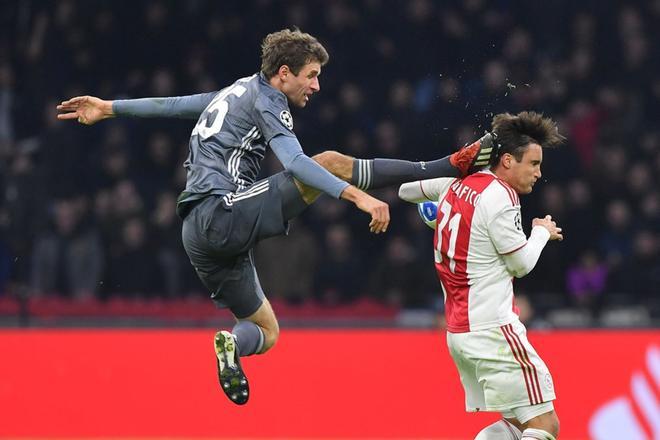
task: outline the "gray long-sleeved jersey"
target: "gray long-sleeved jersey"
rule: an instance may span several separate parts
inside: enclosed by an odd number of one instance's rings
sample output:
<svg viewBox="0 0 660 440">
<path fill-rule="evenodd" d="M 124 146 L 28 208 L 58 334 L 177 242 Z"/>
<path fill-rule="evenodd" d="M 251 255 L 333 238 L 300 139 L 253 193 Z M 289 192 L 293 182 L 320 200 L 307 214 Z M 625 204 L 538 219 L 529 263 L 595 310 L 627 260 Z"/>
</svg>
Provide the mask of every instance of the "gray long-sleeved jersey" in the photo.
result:
<svg viewBox="0 0 660 440">
<path fill-rule="evenodd" d="M 271 86 L 262 74 L 256 74 L 239 80 L 219 92 L 172 98 L 149 98 L 134 100 L 115 101 L 113 108 L 118 115 L 145 116 L 193 117 L 201 114 L 192 132 L 189 147 L 189 155 L 183 166 L 187 169 L 187 185 L 179 198 L 178 212 L 185 212 L 185 205 L 208 195 L 230 195 L 247 187 L 254 183 L 260 171 L 260 164 L 266 152 L 266 147 L 270 146 L 284 166 L 303 182 L 337 198 L 348 185 L 332 175 L 304 154 L 293 131 L 293 121 L 285 94 Z"/>
</svg>

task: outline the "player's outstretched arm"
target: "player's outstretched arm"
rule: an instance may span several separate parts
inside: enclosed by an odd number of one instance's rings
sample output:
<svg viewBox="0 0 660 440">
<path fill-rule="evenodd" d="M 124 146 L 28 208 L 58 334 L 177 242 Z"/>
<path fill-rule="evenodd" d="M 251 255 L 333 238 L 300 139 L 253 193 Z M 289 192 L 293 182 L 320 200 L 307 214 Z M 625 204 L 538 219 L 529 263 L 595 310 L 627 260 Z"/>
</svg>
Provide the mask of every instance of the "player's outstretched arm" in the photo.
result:
<svg viewBox="0 0 660 440">
<path fill-rule="evenodd" d="M 101 120 L 116 116 L 137 117 L 163 117 L 197 119 L 216 95 L 217 91 L 203 94 L 175 97 L 127 99 L 110 101 L 91 96 L 78 96 L 62 102 L 57 108 L 61 113 L 57 115 L 59 120 L 77 119 L 81 124 L 91 125 Z"/>
<path fill-rule="evenodd" d="M 405 183 L 399 187 L 399 198 L 410 203 L 418 203 L 426 201 L 437 201 L 441 194 L 443 194 L 454 181 L 456 181 L 456 178 L 437 178 Z"/>
</svg>

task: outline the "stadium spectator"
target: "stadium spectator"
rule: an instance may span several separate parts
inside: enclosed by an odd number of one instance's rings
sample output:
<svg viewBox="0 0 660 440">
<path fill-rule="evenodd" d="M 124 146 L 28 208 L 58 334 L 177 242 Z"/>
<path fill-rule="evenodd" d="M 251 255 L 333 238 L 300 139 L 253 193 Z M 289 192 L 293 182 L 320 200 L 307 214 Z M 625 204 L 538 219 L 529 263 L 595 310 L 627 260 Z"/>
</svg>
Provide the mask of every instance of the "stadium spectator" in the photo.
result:
<svg viewBox="0 0 660 440">
<path fill-rule="evenodd" d="M 107 272 L 104 278 L 104 287 L 107 292 L 114 292 L 126 298 L 147 298 L 163 294 L 162 275 L 158 271 L 158 264 L 157 255 L 154 251 L 144 220 L 139 216 L 125 218 L 121 224 L 119 240 L 109 246 Z"/>
<path fill-rule="evenodd" d="M 582 308 L 586 309 L 598 315 L 601 308 L 607 280 L 608 276 L 608 269 L 607 264 L 601 261 L 593 250 L 587 249 L 581 254 L 577 263 L 568 268 L 566 276 L 566 286 L 568 293 L 573 305 Z"/>
<path fill-rule="evenodd" d="M 369 292 L 380 301 L 393 306 L 408 308 L 431 308 L 427 288 L 423 283 L 424 279 L 419 273 L 419 266 L 423 263 L 417 259 L 417 253 L 409 240 L 402 235 L 391 235 L 386 243 L 383 257 L 379 259 L 370 273 L 370 281 Z"/>
<path fill-rule="evenodd" d="M 660 285 L 660 246 L 655 235 L 646 230 L 641 230 L 632 237 L 631 252 L 622 262 L 613 268 L 609 281 L 609 290 L 614 293 L 629 293 L 635 303 L 641 303 L 646 298 L 652 298 L 657 295 L 657 290 Z"/>
<path fill-rule="evenodd" d="M 151 232 L 153 243 L 151 247 L 154 253 L 152 258 L 155 258 L 158 267 L 157 272 L 161 278 L 160 286 L 162 290 L 161 295 L 168 298 L 175 298 L 180 297 L 191 290 L 191 277 L 194 277 L 194 271 L 190 265 L 181 243 L 179 219 L 176 215 L 176 193 L 164 191 L 159 193 L 156 197 L 155 207 L 148 224 L 148 228 Z"/>
<path fill-rule="evenodd" d="M 274 237 L 258 244 L 255 251 L 255 259 L 260 279 L 264 290 L 269 293 L 269 297 L 281 299 L 290 304 L 298 305 L 308 303 L 312 298 L 315 291 L 314 284 L 314 276 L 318 272 L 319 248 L 316 237 L 308 227 L 301 221 L 296 221 L 291 224 L 289 236 L 285 237 Z"/>
<path fill-rule="evenodd" d="M 326 230 L 323 251 L 325 258 L 323 267 L 318 271 L 315 286 L 315 292 L 320 302 L 327 305 L 335 305 L 347 302 L 354 298 L 357 292 L 361 292 L 364 279 L 363 273 L 360 268 L 360 262 L 365 258 L 360 249 L 354 249 L 351 244 L 353 240 L 352 233 L 345 223 L 339 223 L 329 226 Z"/>
<path fill-rule="evenodd" d="M 623 263 L 631 253 L 632 231 L 633 226 L 631 218 L 630 208 L 628 203 L 622 199 L 618 199 L 610 202 L 606 207 L 605 228 L 599 240 L 599 250 L 611 267 L 615 267 Z"/>
<path fill-rule="evenodd" d="M 36 239 L 32 255 L 31 287 L 34 294 L 38 295 L 49 294 L 60 294 L 79 299 L 83 298 L 88 299 L 93 297 L 99 289 L 104 259 L 104 251 L 99 235 L 86 217 L 87 211 L 86 201 L 82 198 L 59 200 L 54 203 L 52 216 L 53 228 Z"/>
</svg>

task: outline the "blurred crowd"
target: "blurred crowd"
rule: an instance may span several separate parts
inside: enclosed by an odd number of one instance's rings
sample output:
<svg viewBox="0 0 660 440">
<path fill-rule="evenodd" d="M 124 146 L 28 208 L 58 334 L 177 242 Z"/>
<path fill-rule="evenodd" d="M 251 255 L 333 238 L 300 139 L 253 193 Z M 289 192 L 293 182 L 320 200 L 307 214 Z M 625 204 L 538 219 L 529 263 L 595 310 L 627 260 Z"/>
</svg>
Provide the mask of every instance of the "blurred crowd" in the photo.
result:
<svg viewBox="0 0 660 440">
<path fill-rule="evenodd" d="M 539 323 L 563 310 L 570 317 L 598 318 L 613 310 L 637 310 L 632 319 L 660 320 L 660 59 L 652 54 L 660 44 L 660 2 L 478 0 L 430 1 L 371 0 L 314 2 L 265 0 L 216 2 L 147 0 L 130 2 L 60 0 L 48 2 L 22 0 L 0 4 L 0 296 L 23 292 L 33 296 L 56 295 L 75 298 L 207 296 L 182 250 L 175 200 L 185 183 L 184 161 L 193 120 L 114 119 L 89 127 L 56 120 L 56 103 L 74 95 L 91 94 L 107 99 L 195 94 L 219 89 L 260 69 L 260 40 L 270 32 L 294 25 L 318 37 L 331 54 L 320 78 L 321 90 L 304 109 L 293 109 L 296 133 L 308 155 L 332 148 L 357 157 L 381 157 L 426 160 L 442 157 L 481 136 L 496 113 L 535 110 L 557 119 L 567 145 L 545 153 L 542 182 L 522 201 L 525 230 L 529 232 L 532 218 L 551 214 L 564 231 L 565 241 L 548 244 L 534 272 L 514 284 L 518 296 L 534 305 Z M 391 205 L 392 224 L 386 235 L 369 235 L 367 217 L 345 202 L 323 197 L 291 225 L 291 235 L 262 242 L 255 255 L 267 295 L 294 303 L 342 304 L 366 297 L 401 308 L 439 310 L 443 297 L 433 267 L 431 230 L 419 220 L 415 206 L 399 201 L 394 188 L 375 193 Z M 264 163 L 264 176 L 280 169 L 278 161 L 270 154 Z"/>
</svg>

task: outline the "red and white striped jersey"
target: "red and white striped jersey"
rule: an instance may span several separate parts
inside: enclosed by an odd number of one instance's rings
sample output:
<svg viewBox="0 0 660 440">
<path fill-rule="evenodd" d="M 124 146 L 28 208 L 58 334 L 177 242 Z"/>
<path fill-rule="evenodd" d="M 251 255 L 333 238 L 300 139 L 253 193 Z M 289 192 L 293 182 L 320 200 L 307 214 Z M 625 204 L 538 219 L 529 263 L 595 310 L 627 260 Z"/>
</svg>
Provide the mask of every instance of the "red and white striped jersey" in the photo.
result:
<svg viewBox="0 0 660 440">
<path fill-rule="evenodd" d="M 455 333 L 483 330 L 508 324 L 517 319 L 517 310 L 514 303 L 513 282 L 502 255 L 514 252 L 526 244 L 527 238 L 522 230 L 520 205 L 518 194 L 506 183 L 489 171 L 481 171 L 461 180 L 435 179 L 437 185 L 445 186 L 441 192 L 426 188 L 427 193 L 440 194 L 437 217 L 437 226 L 434 239 L 436 269 L 445 295 L 445 311 L 448 331 Z"/>
</svg>

